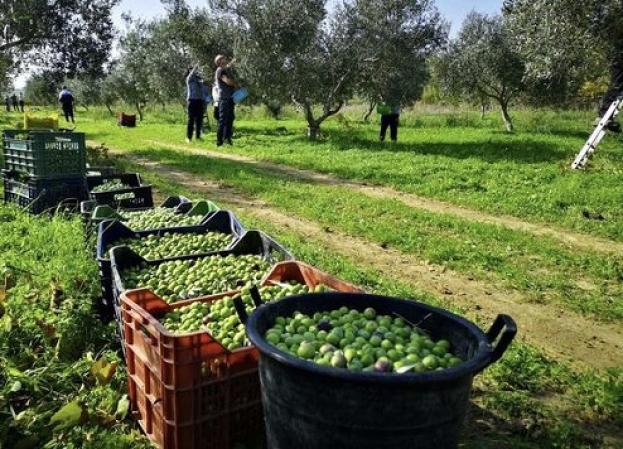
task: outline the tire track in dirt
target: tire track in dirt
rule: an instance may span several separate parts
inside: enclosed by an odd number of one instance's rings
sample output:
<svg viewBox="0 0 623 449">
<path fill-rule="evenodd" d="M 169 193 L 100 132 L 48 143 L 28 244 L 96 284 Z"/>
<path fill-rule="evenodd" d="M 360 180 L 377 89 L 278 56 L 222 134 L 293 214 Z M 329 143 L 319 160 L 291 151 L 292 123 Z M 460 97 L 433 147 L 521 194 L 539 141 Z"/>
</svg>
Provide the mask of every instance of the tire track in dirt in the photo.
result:
<svg viewBox="0 0 623 449">
<path fill-rule="evenodd" d="M 260 200 L 245 195 L 233 189 L 149 159 L 128 155 L 124 156 L 162 177 L 186 186 L 190 189 L 215 201 L 229 204 L 233 208 L 269 221 L 333 249 L 340 254 L 363 266 L 373 267 L 389 278 L 412 286 L 441 298 L 446 305 L 462 309 L 469 319 L 483 323 L 483 328 L 488 327 L 499 313 L 509 314 L 517 321 L 519 339 L 540 349 L 554 358 L 564 360 L 577 367 L 602 369 L 612 367 L 620 367 L 623 359 L 623 330 L 619 324 L 600 323 L 558 307 L 530 303 L 519 292 L 506 289 L 497 285 L 484 283 L 456 273 L 441 266 L 427 263 L 394 250 L 382 248 L 362 240 L 300 219 L 280 212 Z M 197 154 L 209 155 L 206 151 L 198 150 Z"/>
<path fill-rule="evenodd" d="M 492 215 L 441 201 L 420 197 L 416 195 L 397 191 L 392 188 L 338 179 L 331 176 L 308 170 L 304 170 L 233 154 L 226 154 L 213 151 L 166 143 L 147 139 L 146 143 L 157 145 L 196 155 L 229 160 L 258 165 L 268 170 L 297 179 L 308 180 L 321 184 L 344 187 L 375 198 L 398 200 L 411 207 L 438 214 L 442 213 L 455 216 L 466 220 L 502 226 L 514 230 L 554 239 L 568 246 L 591 251 L 623 253 L 623 243 L 565 230 L 559 230 L 548 226 L 526 222 L 511 216 L 497 215 Z"/>
</svg>

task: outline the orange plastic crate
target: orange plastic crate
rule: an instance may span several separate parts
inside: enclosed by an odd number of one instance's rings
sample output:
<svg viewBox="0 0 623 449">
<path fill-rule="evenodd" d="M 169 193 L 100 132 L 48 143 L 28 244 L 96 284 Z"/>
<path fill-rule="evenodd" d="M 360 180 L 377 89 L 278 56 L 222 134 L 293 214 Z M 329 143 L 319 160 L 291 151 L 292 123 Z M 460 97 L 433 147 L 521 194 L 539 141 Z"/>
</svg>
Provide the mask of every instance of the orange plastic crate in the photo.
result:
<svg viewBox="0 0 623 449">
<path fill-rule="evenodd" d="M 344 292 L 356 292 L 363 293 L 364 291 L 360 288 L 344 281 L 303 262 L 297 261 L 283 261 L 275 264 L 263 279 L 262 285 L 267 285 L 277 282 L 284 282 L 292 280 L 297 281 L 311 287 L 323 284 L 337 291 Z"/>
<path fill-rule="evenodd" d="M 197 448 L 228 449 L 236 443 L 263 438 L 264 427 L 259 376 L 257 369 L 259 354 L 255 347 L 246 347 L 229 351 L 207 333 L 202 331 L 185 334 L 175 334 L 168 331 L 158 320 L 172 310 L 196 301 L 213 302 L 236 294 L 240 290 L 168 304 L 147 288 L 124 291 L 120 296 L 124 329 L 130 403 L 130 409 L 147 435 L 161 448 L 193 449 Z M 338 291 L 349 292 L 362 292 L 360 288 L 345 282 L 302 262 L 289 261 L 277 263 L 262 281 L 262 285 L 295 280 L 312 287 L 322 283 Z"/>
<path fill-rule="evenodd" d="M 197 332 L 186 334 L 174 334 L 167 331 L 156 318 L 179 306 L 179 302 L 170 306 L 147 289 L 125 291 L 121 296 L 124 325 L 129 394 L 132 412 L 145 432 L 159 447 L 184 449 L 189 448 L 229 449 L 234 443 L 243 442 L 250 435 L 254 435 L 263 430 L 263 419 L 259 380 L 257 369 L 258 353 L 254 347 L 245 347 L 230 352 L 205 332 Z M 248 417 L 248 422 L 242 424 L 234 417 L 242 415 Z M 213 301 L 225 294 L 196 300 Z"/>
</svg>

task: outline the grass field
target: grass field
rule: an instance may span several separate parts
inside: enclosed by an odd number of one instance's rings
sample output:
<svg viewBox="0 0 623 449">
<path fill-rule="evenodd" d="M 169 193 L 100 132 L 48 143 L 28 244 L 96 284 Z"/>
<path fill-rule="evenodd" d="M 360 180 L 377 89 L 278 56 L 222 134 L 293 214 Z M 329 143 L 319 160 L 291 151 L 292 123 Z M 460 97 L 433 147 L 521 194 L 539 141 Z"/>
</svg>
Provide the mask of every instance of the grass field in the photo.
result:
<svg viewBox="0 0 623 449">
<path fill-rule="evenodd" d="M 570 170 L 571 162 L 590 133 L 591 112 L 519 111 L 514 114 L 517 133 L 507 134 L 496 111 L 489 111 L 483 120 L 476 111 L 416 109 L 402 113 L 398 143 L 378 142 L 378 116 L 363 124 L 356 106 L 324 123 L 320 140 L 308 142 L 302 115 L 290 110 L 279 121 L 266 117 L 259 109 L 238 108 L 233 146 L 215 147 L 214 122 L 202 142 L 184 143 L 185 127 L 182 110 L 150 111 L 136 128 L 118 128 L 115 118 L 100 110 L 76 111 L 77 131 L 85 132 L 90 145 L 107 147 L 125 170 L 140 172 L 162 198 L 170 193 L 209 199 L 234 212 L 247 227 L 263 229 L 288 247 L 298 258 L 375 293 L 416 299 L 464 314 L 486 330 L 497 313 L 508 313 L 518 322 L 518 336 L 503 358 L 476 377 L 461 448 L 623 448 L 623 355 L 622 248 L 623 188 L 619 181 L 623 163 L 622 138 L 608 134 L 584 170 Z M 4 208 L 0 222 L 0 246 L 5 252 L 0 268 L 17 284 L 6 290 L 5 319 L 32 302 L 27 293 L 44 288 L 48 308 L 50 284 L 61 283 L 67 296 L 86 297 L 97 294 L 97 268 L 75 243 L 61 237 L 75 222 L 15 218 L 15 211 Z M 47 344 L 31 322 L 31 333 L 0 332 L 0 358 L 25 373 L 28 363 L 40 369 L 41 362 L 54 360 L 60 368 L 75 363 L 78 353 L 59 358 L 15 357 L 14 345 L 30 347 Z M 0 436 L 43 435 L 43 422 L 16 418 L 7 409 L 16 374 L 0 367 L 3 392 L 0 398 L 0 413 L 7 417 Z M 112 444 L 138 444 L 139 437 L 131 433 L 132 423 L 115 414 L 114 425 L 90 422 L 94 433 Z M 41 407 L 50 415 L 79 395 L 78 391 L 40 397 Z M 93 403 L 106 392 L 111 403 L 120 401 L 118 384 L 113 382 L 88 395 Z M 106 343 L 91 339 L 77 349 L 98 352 Z M 56 431 L 59 448 L 76 434 Z M 59 269 L 69 257 L 80 264 Z M 122 368 L 111 379 L 123 383 Z M 45 239 L 49 232 L 58 233 L 60 240 Z M 16 117 L 7 118 L 4 127 L 13 127 Z M 107 360 L 123 363 L 107 351 Z M 75 326 L 70 312 L 63 318 Z M 57 251 L 60 245 L 75 253 Z M 25 312 L 23 320 L 37 321 Z"/>
</svg>

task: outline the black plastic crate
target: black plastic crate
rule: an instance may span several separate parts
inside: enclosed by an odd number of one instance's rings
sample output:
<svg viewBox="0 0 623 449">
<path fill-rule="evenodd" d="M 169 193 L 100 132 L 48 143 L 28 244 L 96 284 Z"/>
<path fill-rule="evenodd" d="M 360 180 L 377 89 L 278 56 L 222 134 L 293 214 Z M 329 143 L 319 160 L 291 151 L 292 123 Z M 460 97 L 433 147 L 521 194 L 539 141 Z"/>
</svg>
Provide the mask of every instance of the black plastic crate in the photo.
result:
<svg viewBox="0 0 623 449">
<path fill-rule="evenodd" d="M 233 213 L 229 211 L 217 211 L 204 223 L 194 226 L 188 226 L 154 229 L 134 232 L 121 222 L 114 220 L 105 220 L 99 224 L 96 248 L 96 256 L 102 288 L 103 302 L 106 308 L 110 309 L 110 314 L 114 314 L 114 299 L 111 262 L 107 248 L 115 242 L 123 238 L 132 238 L 141 239 L 151 235 L 168 233 L 191 234 L 202 234 L 210 232 L 219 232 L 232 236 L 232 243 L 221 250 L 226 250 L 235 246 L 236 241 L 246 232 Z M 167 260 L 172 258 L 170 257 L 158 260 Z"/>
<path fill-rule="evenodd" d="M 126 246 L 113 247 L 110 251 L 111 267 L 113 282 L 113 299 L 115 308 L 120 308 L 120 294 L 126 290 L 122 278 L 123 271 L 138 266 L 149 267 L 156 267 L 163 263 L 175 260 L 197 260 L 205 257 L 218 256 L 225 257 L 229 255 L 257 255 L 272 264 L 283 261 L 294 260 L 294 256 L 280 244 L 271 237 L 259 230 L 251 230 L 246 232 L 229 249 L 201 255 L 182 256 L 156 261 L 147 260 Z"/>
<path fill-rule="evenodd" d="M 25 209 L 32 214 L 40 214 L 46 212 L 68 211 L 77 212 L 79 203 L 88 197 L 85 180 L 83 176 L 59 178 L 31 178 L 24 182 L 12 179 L 5 173 L 3 177 L 4 189 L 4 203 L 13 203 Z"/>
<path fill-rule="evenodd" d="M 42 178 L 58 178 L 84 176 L 86 172 L 86 150 L 84 133 L 64 132 L 58 132 L 35 130 L 24 131 L 20 130 L 3 130 L 3 139 L 4 169 L 25 175 L 34 176 Z"/>
<path fill-rule="evenodd" d="M 108 205 L 113 208 L 123 208 L 127 209 L 146 208 L 150 208 L 154 206 L 152 188 L 151 186 L 142 186 L 140 187 L 133 187 L 129 188 L 97 193 L 90 193 L 91 198 L 95 199 L 98 205 Z"/>
<path fill-rule="evenodd" d="M 142 184 L 139 173 L 122 173 L 124 174 L 102 175 L 95 175 L 86 177 L 87 186 L 92 199 L 96 201 L 98 205 L 107 205 L 114 209 L 123 208 L 129 209 L 144 208 L 149 208 L 154 206 L 152 190 L 152 186 L 147 186 Z M 103 185 L 108 182 L 118 182 L 128 186 L 127 188 L 118 189 L 102 192 L 93 192 L 94 188 Z"/>
<path fill-rule="evenodd" d="M 103 174 L 99 174 L 87 175 L 86 180 L 89 191 L 90 192 L 97 187 L 112 182 L 118 182 L 124 184 L 129 187 L 138 187 L 143 186 L 140 174 L 136 173 L 111 173 Z"/>
<path fill-rule="evenodd" d="M 86 239 L 96 235 L 99 224 L 106 219 L 115 219 L 119 212 L 122 213 L 123 209 L 117 211 L 106 205 L 102 206 L 98 204 L 96 200 L 89 199 L 80 203 L 80 212 Z M 169 196 L 157 207 L 168 208 L 176 210 L 183 205 L 190 202 L 188 198 L 181 196 Z M 140 208 L 129 209 L 135 211 L 140 210 Z M 97 217 L 93 216 L 97 213 Z"/>
<path fill-rule="evenodd" d="M 216 212 L 221 210 L 216 204 L 210 201 L 204 200 L 193 202 L 183 197 L 177 197 L 173 196 L 168 198 L 158 207 L 168 209 L 175 215 L 190 217 L 194 216 L 199 217 L 195 224 L 203 224 Z M 117 220 L 125 222 L 124 212 L 138 212 L 151 210 L 152 208 L 114 209 L 107 205 L 97 205 L 92 211 L 90 218 L 98 226 L 103 220 Z M 139 231 L 159 228 L 141 228 L 131 230 L 135 231 Z M 177 225 L 172 225 L 171 227 L 177 227 Z"/>
</svg>

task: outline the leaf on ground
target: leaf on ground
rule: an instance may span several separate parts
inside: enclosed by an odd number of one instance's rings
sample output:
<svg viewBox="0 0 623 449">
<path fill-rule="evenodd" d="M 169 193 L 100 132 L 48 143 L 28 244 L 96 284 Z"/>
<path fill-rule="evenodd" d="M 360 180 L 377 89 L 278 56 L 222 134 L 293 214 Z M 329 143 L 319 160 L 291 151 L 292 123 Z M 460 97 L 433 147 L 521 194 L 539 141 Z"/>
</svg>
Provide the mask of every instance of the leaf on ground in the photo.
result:
<svg viewBox="0 0 623 449">
<path fill-rule="evenodd" d="M 129 408 L 130 403 L 129 402 L 128 395 L 124 394 L 118 402 L 117 406 L 116 415 L 121 419 L 125 419 L 127 415 Z"/>
<path fill-rule="evenodd" d="M 50 418 L 50 425 L 54 427 L 54 431 L 58 431 L 79 425 L 87 421 L 88 419 L 88 410 L 79 404 L 78 400 L 74 400 L 74 401 L 65 405 Z"/>
<path fill-rule="evenodd" d="M 96 379 L 98 385 L 104 385 L 108 384 L 114 375 L 116 371 L 117 367 L 117 362 L 108 363 L 104 358 L 100 358 L 91 368 L 91 373 Z"/>
</svg>

